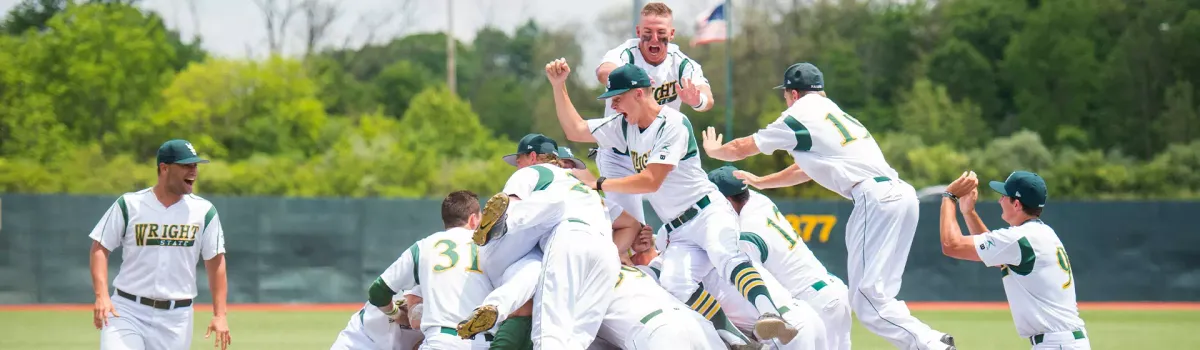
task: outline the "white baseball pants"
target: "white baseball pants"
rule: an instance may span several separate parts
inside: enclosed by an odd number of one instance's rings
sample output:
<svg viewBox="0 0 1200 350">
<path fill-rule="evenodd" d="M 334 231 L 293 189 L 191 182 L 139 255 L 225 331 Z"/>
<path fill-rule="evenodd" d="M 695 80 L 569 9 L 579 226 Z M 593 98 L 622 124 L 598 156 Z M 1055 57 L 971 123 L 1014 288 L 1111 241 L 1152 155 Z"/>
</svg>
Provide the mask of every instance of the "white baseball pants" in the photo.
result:
<svg viewBox="0 0 1200 350">
<path fill-rule="evenodd" d="M 695 311 L 682 307 L 667 307 L 662 309 L 661 313 L 645 321 L 644 325 L 633 332 L 624 348 L 628 350 L 646 350 L 663 349 L 696 350 L 723 349 L 727 347 L 714 328 L 706 325 L 710 322 Z"/>
<path fill-rule="evenodd" d="M 535 249 L 506 269 L 501 280 L 494 282 L 495 288 L 483 301 L 483 305 L 492 305 L 497 307 L 498 314 L 494 331 L 508 316 L 533 298 L 538 289 L 543 267 L 543 254 L 540 249 Z"/>
<path fill-rule="evenodd" d="M 507 268 L 535 249 L 542 240 L 554 230 L 556 225 L 561 222 L 564 209 L 562 200 L 544 196 L 533 196 L 529 199 L 513 200 L 510 204 L 507 211 L 507 232 L 502 236 L 492 240 L 484 246 L 478 247 L 481 266 L 485 267 L 485 273 L 491 282 L 503 280 L 503 275 Z"/>
<path fill-rule="evenodd" d="M 478 335 L 472 339 L 461 339 L 453 329 L 433 326 L 434 327 L 425 327 L 423 331 L 425 338 L 418 349 L 425 350 L 484 350 L 488 349 L 490 344 L 484 338 L 483 334 Z"/>
<path fill-rule="evenodd" d="M 939 341 L 943 333 L 933 329 L 912 315 L 905 303 L 894 298 L 900 290 L 904 270 L 917 225 L 919 212 L 918 199 L 912 186 L 899 180 L 878 181 L 869 178 L 857 185 L 851 192 L 854 199 L 854 208 L 847 222 L 845 235 L 848 259 L 848 281 L 851 307 L 864 327 L 887 340 L 899 349 L 944 350 L 947 346 Z"/>
<path fill-rule="evenodd" d="M 185 349 L 190 348 L 193 331 L 193 310 L 191 306 L 165 310 L 155 308 L 135 302 L 114 293 L 110 298 L 119 317 L 108 316 L 108 325 L 101 330 L 100 350 L 154 350 Z"/>
<path fill-rule="evenodd" d="M 822 280 L 825 284 L 819 291 L 811 287 L 807 287 L 793 295 L 796 300 L 807 304 L 817 313 L 824 323 L 827 332 L 826 340 L 830 350 L 851 350 L 851 339 L 850 335 L 852 324 L 851 309 L 849 303 L 848 289 L 842 281 L 832 276 L 830 276 Z"/>
<path fill-rule="evenodd" d="M 596 164 L 599 168 L 599 175 L 610 179 L 621 178 L 635 174 L 630 156 L 616 153 L 610 148 L 601 148 L 597 150 Z M 643 198 L 642 194 L 630 194 L 611 192 L 605 192 L 605 201 L 611 201 L 617 204 L 644 225 L 646 222 L 644 213 Z"/>
<path fill-rule="evenodd" d="M 775 340 L 762 341 L 772 349 L 795 350 L 824 350 L 828 349 L 826 337 L 827 331 L 821 317 L 806 303 L 793 300 L 782 285 L 772 280 L 765 282 L 770 292 L 782 297 L 774 300 L 779 307 L 788 310 L 781 317 L 799 331 L 798 335 L 788 344 L 782 344 Z M 748 335 L 753 335 L 753 328 L 755 323 L 760 315 L 752 303 L 745 299 L 732 284 L 722 282 L 722 278 L 713 268 L 702 280 L 707 292 L 717 301 L 729 320 L 738 328 Z M 754 266 L 762 271 L 762 267 L 755 261 Z"/>
<path fill-rule="evenodd" d="M 619 274 L 620 262 L 616 247 L 609 238 L 584 224 L 569 222 L 558 225 L 544 250 L 543 267 L 539 282 L 540 287 L 534 297 L 532 327 L 533 349 L 580 350 L 588 348 L 595 338 L 613 297 L 612 289 L 615 285 Z"/>
<path fill-rule="evenodd" d="M 1043 334 L 1041 342 L 1033 345 L 1031 350 L 1091 350 L 1090 342 L 1086 335 L 1086 329 L 1082 329 L 1085 338 L 1077 339 L 1072 331 L 1057 332 L 1047 333 Z"/>
</svg>

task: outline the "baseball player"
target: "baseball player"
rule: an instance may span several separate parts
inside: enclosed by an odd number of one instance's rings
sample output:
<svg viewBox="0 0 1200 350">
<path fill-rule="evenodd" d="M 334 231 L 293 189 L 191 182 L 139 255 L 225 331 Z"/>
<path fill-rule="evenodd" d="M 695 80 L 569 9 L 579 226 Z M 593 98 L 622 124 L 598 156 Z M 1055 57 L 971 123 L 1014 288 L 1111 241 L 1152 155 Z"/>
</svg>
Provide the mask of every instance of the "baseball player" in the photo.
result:
<svg viewBox="0 0 1200 350">
<path fill-rule="evenodd" d="M 508 180 L 503 191 L 491 197 L 485 207 L 482 224 L 475 232 L 475 242 L 487 249 L 486 256 L 501 256 L 514 253 L 525 254 L 536 244 L 541 247 L 544 254 L 543 272 L 534 299 L 532 340 L 534 348 L 569 349 L 584 349 L 593 341 L 603 319 L 603 312 L 611 302 L 613 296 L 608 291 L 616 281 L 620 264 L 616 248 L 612 242 L 612 221 L 608 215 L 602 197 L 594 190 L 581 182 L 568 171 L 557 166 L 557 142 L 541 134 L 528 134 L 518 144 L 517 153 L 505 156 L 505 161 L 519 168 Z M 502 268 L 507 266 L 505 258 L 489 258 L 489 268 Z M 530 226 L 550 224 L 552 229 L 520 229 L 521 224 L 513 222 L 524 222 Z"/>
<path fill-rule="evenodd" d="M 449 194 L 442 202 L 442 217 L 446 230 L 435 233 L 415 243 L 408 249 L 379 276 L 368 289 L 368 301 L 390 318 L 403 319 L 400 310 L 392 301 L 397 291 L 419 288 L 424 304 L 420 322 L 421 331 L 424 335 L 422 349 L 472 349 L 472 341 L 459 338 L 455 328 L 460 320 L 466 318 L 472 310 L 468 305 L 477 305 L 492 289 L 491 283 L 482 270 L 477 247 L 472 242 L 473 229 L 479 226 L 481 218 L 478 197 L 469 191 L 457 191 Z M 475 347 L 487 348 L 476 341 Z"/>
<path fill-rule="evenodd" d="M 623 265 L 634 265 L 630 258 L 634 254 L 631 248 L 634 240 L 644 225 L 617 203 L 606 199 L 604 203 L 609 216 L 613 222 L 612 226 L 613 232 L 613 241 L 616 245 Z M 573 176 L 585 183 L 595 180 L 595 176 L 588 170 L 586 165 L 581 159 L 577 158 L 569 148 L 560 146 L 557 153 L 559 166 L 570 171 Z"/>
<path fill-rule="evenodd" d="M 777 150 L 788 150 L 796 164 L 775 174 L 759 177 L 742 171 L 734 172 L 749 184 L 761 189 L 796 185 L 811 180 L 853 201 L 854 208 L 846 226 L 846 244 L 848 252 L 848 277 L 851 307 L 863 325 L 901 349 L 945 349 L 953 347 L 953 337 L 930 327 L 913 316 L 904 303 L 896 299 L 918 220 L 918 201 L 914 187 L 901 180 L 884 158 L 877 143 L 861 123 L 843 111 L 824 94 L 822 73 L 811 63 L 797 63 L 785 70 L 781 90 L 789 107 L 779 118 L 751 136 L 743 137 L 722 145 L 721 138 L 711 127 L 703 133 L 705 151 L 712 158 L 727 161 L 737 161 L 758 153 L 770 154 Z"/>
<path fill-rule="evenodd" d="M 694 134 L 689 119 L 679 111 L 659 105 L 650 94 L 650 79 L 645 70 L 634 65 L 625 65 L 612 71 L 608 77 L 607 92 L 599 97 L 609 100 L 618 113 L 601 119 L 583 120 L 573 106 L 565 89 L 565 81 L 571 70 L 564 59 L 558 59 L 546 65 L 547 75 L 553 87 L 558 118 L 567 138 L 576 142 L 594 142 L 603 148 L 628 149 L 636 175 L 609 180 L 602 176 L 593 184 L 593 188 L 609 193 L 646 194 L 656 213 L 664 219 L 672 244 L 665 248 L 662 285 L 679 300 L 686 300 L 697 290 L 702 273 L 716 266 L 723 280 L 736 286 L 742 296 L 753 304 L 761 316 L 755 327 L 755 335 L 761 339 L 777 338 L 786 344 L 797 334 L 797 329 L 782 317 L 764 282 L 772 277 L 767 273 L 754 268 L 746 255 L 738 250 L 736 214 L 706 176 L 700 165 Z"/>
<path fill-rule="evenodd" d="M 196 267 L 198 259 L 203 258 L 212 296 L 214 315 L 204 338 L 216 332 L 215 345 L 225 349 L 231 342 L 226 316 L 227 283 L 223 232 L 215 205 L 191 192 L 198 176 L 198 164 L 209 162 L 199 157 L 189 141 L 175 139 L 162 143 L 157 153 L 157 182 L 153 187 L 121 195 L 107 211 L 89 235 L 93 241 L 90 251 L 90 263 L 93 287 L 95 293 L 94 326 L 101 330 L 100 349 L 169 349 L 190 348 L 193 331 L 193 299 L 196 295 Z M 108 259 L 110 252 L 118 248 L 124 248 L 123 261 L 113 283 L 115 291 L 110 299 L 108 284 Z"/>
<path fill-rule="evenodd" d="M 416 303 L 406 303 L 405 299 L 414 292 L 410 290 L 393 298 L 393 301 L 401 311 L 401 316 L 396 320 L 384 314 L 376 307 L 368 302 L 364 302 L 364 306 L 352 314 L 345 328 L 339 333 L 330 350 L 410 350 L 422 341 L 424 335 L 418 330 L 414 330 L 411 325 L 419 324 L 419 314 L 409 312 L 408 308 Z"/>
<path fill-rule="evenodd" d="M 1000 267 L 1002 281 L 1018 334 L 1028 339 L 1034 349 L 1091 349 L 1084 323 L 1079 315 L 1072 270 L 1068 256 L 1063 244 L 1053 229 L 1040 219 L 1047 197 L 1047 188 L 1043 179 L 1036 174 L 1025 171 L 1015 171 L 1003 182 L 991 181 L 989 187 L 1003 196 L 998 200 L 1002 210 L 1001 216 L 1010 227 L 989 231 L 974 209 L 978 194 L 978 181 L 974 172 L 967 172 L 948 186 L 943 196 L 940 219 L 940 232 L 943 254 L 959 260 L 979 261 L 990 267 Z M 955 211 L 955 203 L 962 212 L 970 232 L 970 236 L 962 236 Z"/>
<path fill-rule="evenodd" d="M 606 84 L 610 73 L 615 69 L 626 64 L 631 64 L 643 68 L 651 78 L 652 96 L 658 104 L 668 106 L 676 110 L 682 110 L 682 104 L 686 103 L 699 113 L 713 108 L 714 101 L 709 84 L 699 63 L 682 53 L 677 45 L 670 43 L 674 39 L 673 16 L 672 10 L 663 2 L 650 2 L 642 7 L 640 21 L 636 27 L 638 38 L 631 39 L 610 50 L 603 56 L 601 64 L 596 68 L 596 77 L 601 84 Z M 597 161 L 601 176 L 612 179 L 636 174 L 626 148 L 599 147 Z M 606 193 L 606 199 L 617 203 L 628 211 L 640 222 L 646 223 L 642 202 L 642 194 Z M 605 116 L 616 114 L 610 103 L 606 101 Z"/>
<path fill-rule="evenodd" d="M 770 198 L 749 189 L 747 185 L 733 175 L 736 168 L 732 166 L 724 166 L 709 173 L 709 178 L 730 201 L 739 215 L 742 232 L 740 238 L 741 249 L 755 259 L 778 278 L 781 285 L 791 292 L 793 297 L 808 304 L 819 314 L 826 328 L 826 339 L 830 349 L 850 350 L 851 313 L 847 288 L 842 281 L 829 273 L 808 248 Z"/>
</svg>

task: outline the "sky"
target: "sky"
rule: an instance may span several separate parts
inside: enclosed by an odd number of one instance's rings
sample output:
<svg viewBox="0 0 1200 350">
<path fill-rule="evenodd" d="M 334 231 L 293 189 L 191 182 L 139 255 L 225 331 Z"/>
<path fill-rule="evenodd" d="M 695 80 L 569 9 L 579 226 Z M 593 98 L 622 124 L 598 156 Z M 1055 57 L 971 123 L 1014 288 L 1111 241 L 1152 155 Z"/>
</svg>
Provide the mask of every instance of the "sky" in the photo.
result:
<svg viewBox="0 0 1200 350">
<path fill-rule="evenodd" d="M 513 29 L 530 18 L 551 28 L 576 27 L 582 29 L 578 37 L 584 49 L 584 66 L 594 66 L 606 50 L 619 44 L 598 34 L 596 24 L 601 13 L 619 8 L 633 16 L 633 0 L 452 0 L 454 12 L 453 34 L 461 40 L 470 41 L 481 27 L 491 25 L 511 33 Z M 205 49 L 215 55 L 225 57 L 261 57 L 267 53 L 267 32 L 262 12 L 254 0 L 141 0 L 141 6 L 160 13 L 170 27 L 179 29 L 186 39 L 199 31 Z M 378 44 L 409 33 L 442 31 L 447 25 L 447 0 L 324 0 L 340 2 L 339 8 L 343 14 L 332 26 L 331 41 L 340 45 L 348 38 L 354 47 L 361 46 L 366 39 L 370 23 L 387 23 L 376 31 L 375 40 Z M 678 31 L 689 32 L 698 14 L 719 0 L 665 0 L 675 13 Z M 285 53 L 296 53 L 302 48 L 299 35 L 294 30 L 285 43 Z M 0 10 L 6 12 L 21 0 L 0 0 Z M 195 1 L 195 15 L 189 9 L 189 1 Z M 403 11 L 402 3 L 410 4 L 409 11 Z M 388 13 L 397 13 L 385 22 Z M 282 4 L 289 0 L 275 0 Z"/>
</svg>

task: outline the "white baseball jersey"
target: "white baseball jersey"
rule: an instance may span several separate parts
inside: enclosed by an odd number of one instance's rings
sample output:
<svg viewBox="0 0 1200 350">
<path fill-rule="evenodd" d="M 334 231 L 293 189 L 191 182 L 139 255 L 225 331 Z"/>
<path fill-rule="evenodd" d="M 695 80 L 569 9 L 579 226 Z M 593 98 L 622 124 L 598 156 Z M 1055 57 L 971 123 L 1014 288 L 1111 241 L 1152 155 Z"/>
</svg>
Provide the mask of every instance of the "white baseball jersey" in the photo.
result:
<svg viewBox="0 0 1200 350">
<path fill-rule="evenodd" d="M 993 267 L 1001 267 L 1002 280 L 1018 334 L 1024 338 L 1050 332 L 1068 332 L 1084 327 L 1084 322 L 1079 316 L 1072 270 L 1065 248 L 1053 229 L 1041 221 L 1035 219 L 1018 226 L 1000 229 L 973 236 L 975 247 L 983 263 Z"/>
<path fill-rule="evenodd" d="M 707 178 L 707 174 L 702 168 L 698 153 L 697 141 L 690 120 L 679 111 L 669 108 L 662 108 L 657 117 L 644 131 L 635 124 L 629 124 L 623 114 L 615 114 L 608 117 L 588 120 L 588 125 L 599 146 L 628 150 L 635 171 L 640 173 L 650 164 L 665 164 L 675 166 L 656 192 L 645 195 L 655 212 L 665 220 L 676 218 L 701 198 L 718 190 Z"/>
<path fill-rule="evenodd" d="M 749 198 L 739 216 L 739 222 L 743 232 L 739 240 L 741 249 L 753 259 L 757 259 L 793 295 L 829 277 L 827 269 L 821 264 L 777 207 L 769 198 L 755 191 L 749 190 Z"/>
<path fill-rule="evenodd" d="M 423 330 L 432 327 L 443 327 L 456 328 L 459 322 L 468 318 L 475 307 L 481 303 L 492 289 L 491 283 L 484 274 L 479 263 L 478 248 L 472 241 L 473 230 L 457 227 L 433 234 L 415 243 L 384 271 L 380 277 L 393 291 L 417 288 L 424 304 L 421 325 Z"/>
<path fill-rule="evenodd" d="M 633 64 L 645 70 L 651 79 L 652 95 L 659 104 L 668 106 L 676 110 L 681 110 L 682 101 L 678 97 L 678 88 L 681 80 L 685 78 L 690 79 L 695 85 L 705 85 L 709 84 L 699 63 L 682 53 L 676 44 L 668 44 L 666 60 L 657 65 L 652 65 L 646 62 L 638 47 L 639 39 L 630 39 L 619 46 L 610 50 L 603 56 L 601 64 L 610 63 L 620 66 L 627 64 Z M 610 102 L 606 100 L 606 108 L 605 115 L 615 114 Z"/>
<path fill-rule="evenodd" d="M 560 199 L 566 204 L 563 210 L 563 218 L 567 221 L 580 221 L 611 237 L 611 225 L 613 218 L 609 217 L 607 208 L 600 194 L 583 183 L 568 170 L 559 167 L 553 164 L 546 163 L 526 167 L 514 172 L 505 185 L 503 192 L 524 199 L 528 199 L 536 195 L 545 195 Z"/>
<path fill-rule="evenodd" d="M 754 134 L 753 138 L 760 151 L 768 155 L 778 150 L 788 150 L 798 166 L 816 182 L 848 199 L 852 199 L 850 191 L 856 184 L 864 180 L 885 176 L 893 180 L 900 180 L 897 172 L 887 163 L 876 141 L 859 121 L 843 111 L 830 99 L 814 94 L 808 94 L 795 102 L 776 120 Z"/>
<path fill-rule="evenodd" d="M 658 284 L 654 273 L 645 266 L 633 267 L 623 265 L 613 292 L 615 298 L 609 307 L 598 335 L 614 344 L 626 344 L 634 331 L 643 324 L 642 320 L 656 311 L 669 307 L 680 307 L 685 309 L 688 307 L 668 293 Z"/>
<path fill-rule="evenodd" d="M 196 276 L 198 259 L 210 260 L 219 254 L 225 253 L 223 232 L 216 209 L 211 202 L 192 194 L 184 195 L 180 201 L 165 208 L 150 188 L 136 192 L 123 194 L 108 210 L 88 236 L 110 251 L 123 247 L 122 263 L 112 286 L 123 291 L 144 297 L 162 300 L 192 299 L 197 295 Z"/>
</svg>

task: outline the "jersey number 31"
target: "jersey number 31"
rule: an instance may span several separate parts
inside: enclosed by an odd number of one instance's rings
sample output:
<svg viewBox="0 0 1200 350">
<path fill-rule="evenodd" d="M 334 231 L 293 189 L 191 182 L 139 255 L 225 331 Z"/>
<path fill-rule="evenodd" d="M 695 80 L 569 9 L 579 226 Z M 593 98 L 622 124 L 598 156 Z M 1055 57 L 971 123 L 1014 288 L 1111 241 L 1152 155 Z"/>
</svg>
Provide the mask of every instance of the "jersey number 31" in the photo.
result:
<svg viewBox="0 0 1200 350">
<path fill-rule="evenodd" d="M 449 264 L 438 264 L 432 269 L 436 272 L 442 272 L 454 268 L 459 261 L 460 257 L 457 250 L 458 246 L 453 240 L 440 240 L 433 245 L 436 247 L 445 246 L 443 251 L 438 255 L 444 256 L 449 259 Z M 473 272 L 482 273 L 479 267 L 478 248 L 475 244 L 469 244 L 470 265 L 465 268 L 469 272 Z"/>
</svg>

